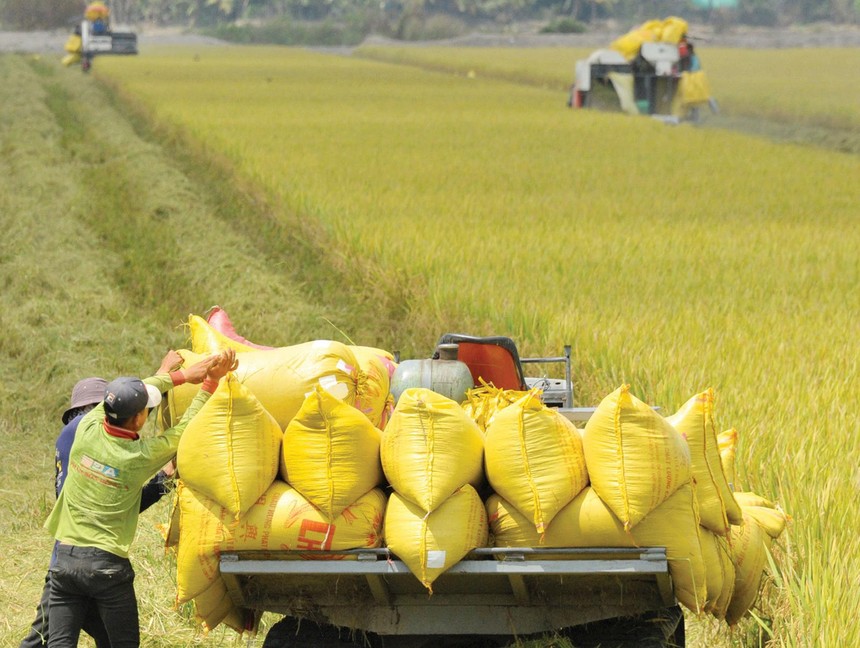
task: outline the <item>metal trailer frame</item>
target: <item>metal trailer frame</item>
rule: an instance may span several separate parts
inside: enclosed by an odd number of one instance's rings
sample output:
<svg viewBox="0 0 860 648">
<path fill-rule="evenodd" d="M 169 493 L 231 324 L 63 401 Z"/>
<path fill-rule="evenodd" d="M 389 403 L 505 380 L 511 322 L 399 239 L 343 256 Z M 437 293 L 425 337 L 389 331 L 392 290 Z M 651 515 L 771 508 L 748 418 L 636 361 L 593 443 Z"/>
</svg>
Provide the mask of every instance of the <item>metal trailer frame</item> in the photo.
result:
<svg viewBox="0 0 860 648">
<path fill-rule="evenodd" d="M 634 616 L 677 605 L 672 588 L 665 548 L 578 548 L 478 548 L 437 578 L 431 595 L 403 562 L 384 548 L 331 552 L 224 552 L 220 558 L 220 571 L 235 605 L 252 610 L 276 612 L 301 619 L 385 636 L 470 635 L 535 635 L 601 620 Z"/>
</svg>

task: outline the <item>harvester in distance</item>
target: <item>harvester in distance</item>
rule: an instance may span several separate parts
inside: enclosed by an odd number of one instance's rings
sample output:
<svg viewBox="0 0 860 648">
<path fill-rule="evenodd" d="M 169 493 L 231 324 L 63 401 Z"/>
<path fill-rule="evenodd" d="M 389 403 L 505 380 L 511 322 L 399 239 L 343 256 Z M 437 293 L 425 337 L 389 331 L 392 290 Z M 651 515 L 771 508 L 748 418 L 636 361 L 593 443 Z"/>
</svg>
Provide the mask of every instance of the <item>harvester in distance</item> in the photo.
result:
<svg viewBox="0 0 860 648">
<path fill-rule="evenodd" d="M 86 6 L 83 20 L 76 26 L 75 31 L 68 39 L 64 48 L 67 54 L 63 59 L 63 64 L 67 66 L 80 63 L 83 71 L 87 72 L 91 67 L 93 58 L 97 55 L 134 55 L 138 53 L 137 42 L 137 36 L 134 32 L 115 30 L 111 28 L 110 17 L 110 10 L 104 2 L 97 0 Z"/>
<path fill-rule="evenodd" d="M 595 50 L 588 58 L 576 62 L 574 84 L 570 87 L 568 107 L 618 110 L 635 115 L 648 115 L 669 123 L 700 120 L 702 106 L 709 106 L 712 112 L 717 113 L 717 104 L 710 94 L 709 83 L 687 32 L 688 23 L 681 18 L 671 17 L 662 21 L 656 20 L 649 21 L 615 40 L 608 49 Z"/>
</svg>

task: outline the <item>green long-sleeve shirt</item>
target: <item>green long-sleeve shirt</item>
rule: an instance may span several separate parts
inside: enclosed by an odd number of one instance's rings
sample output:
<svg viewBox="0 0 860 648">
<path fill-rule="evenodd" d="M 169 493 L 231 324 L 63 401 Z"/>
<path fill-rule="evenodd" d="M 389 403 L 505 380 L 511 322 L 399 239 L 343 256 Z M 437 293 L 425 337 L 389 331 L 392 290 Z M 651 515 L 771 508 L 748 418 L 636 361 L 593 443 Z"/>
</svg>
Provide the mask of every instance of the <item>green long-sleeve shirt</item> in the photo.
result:
<svg viewBox="0 0 860 648">
<path fill-rule="evenodd" d="M 137 527 L 142 488 L 153 475 L 176 454 L 179 440 L 188 423 L 210 397 L 210 393 L 201 389 L 177 425 L 155 437 L 132 439 L 109 435 L 104 426 L 105 412 L 103 404 L 99 404 L 80 421 L 70 455 L 68 475 L 55 505 L 44 525 L 58 541 L 77 546 L 95 547 L 126 558 Z M 173 382 L 166 373 L 143 380 L 163 392 L 173 388 Z"/>
</svg>

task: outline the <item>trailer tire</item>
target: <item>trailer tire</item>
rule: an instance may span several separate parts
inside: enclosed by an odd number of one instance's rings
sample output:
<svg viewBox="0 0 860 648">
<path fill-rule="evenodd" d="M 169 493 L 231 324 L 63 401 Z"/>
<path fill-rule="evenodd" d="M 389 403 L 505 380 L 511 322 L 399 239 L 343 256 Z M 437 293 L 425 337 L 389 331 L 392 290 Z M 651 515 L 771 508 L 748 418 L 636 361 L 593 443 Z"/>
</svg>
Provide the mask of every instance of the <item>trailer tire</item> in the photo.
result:
<svg viewBox="0 0 860 648">
<path fill-rule="evenodd" d="M 685 648 L 685 631 L 683 610 L 677 605 L 672 607 L 634 617 L 611 619 L 566 629 L 564 634 L 578 648 Z"/>
<path fill-rule="evenodd" d="M 271 627 L 266 635 L 262 648 L 355 648 L 367 645 L 362 635 L 346 629 L 327 624 L 319 624 L 309 620 L 286 616 Z"/>
</svg>

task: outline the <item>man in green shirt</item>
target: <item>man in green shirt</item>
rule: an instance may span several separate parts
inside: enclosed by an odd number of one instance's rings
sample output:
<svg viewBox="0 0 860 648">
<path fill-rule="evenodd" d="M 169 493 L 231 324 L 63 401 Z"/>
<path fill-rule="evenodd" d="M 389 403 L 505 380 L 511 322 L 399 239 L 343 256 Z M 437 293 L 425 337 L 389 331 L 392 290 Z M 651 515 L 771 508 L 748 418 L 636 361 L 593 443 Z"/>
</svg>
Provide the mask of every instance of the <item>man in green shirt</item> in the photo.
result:
<svg viewBox="0 0 860 648">
<path fill-rule="evenodd" d="M 128 377 L 118 378 L 107 385 L 104 400 L 80 421 L 70 455 L 68 476 L 45 526 L 57 539 L 56 560 L 50 571 L 52 584 L 49 607 L 49 648 L 76 648 L 83 620 L 90 605 L 96 606 L 109 636 L 112 648 L 138 647 L 140 643 L 137 604 L 133 586 L 134 572 L 128 559 L 129 548 L 136 532 L 142 488 L 156 472 L 176 454 L 179 440 L 188 423 L 214 392 L 220 379 L 237 366 L 235 352 L 228 350 L 208 358 L 188 368 L 143 380 Z M 184 382 L 203 385 L 179 422 L 161 435 L 145 438 L 139 436 L 151 409 L 160 403 L 162 393 Z"/>
</svg>

